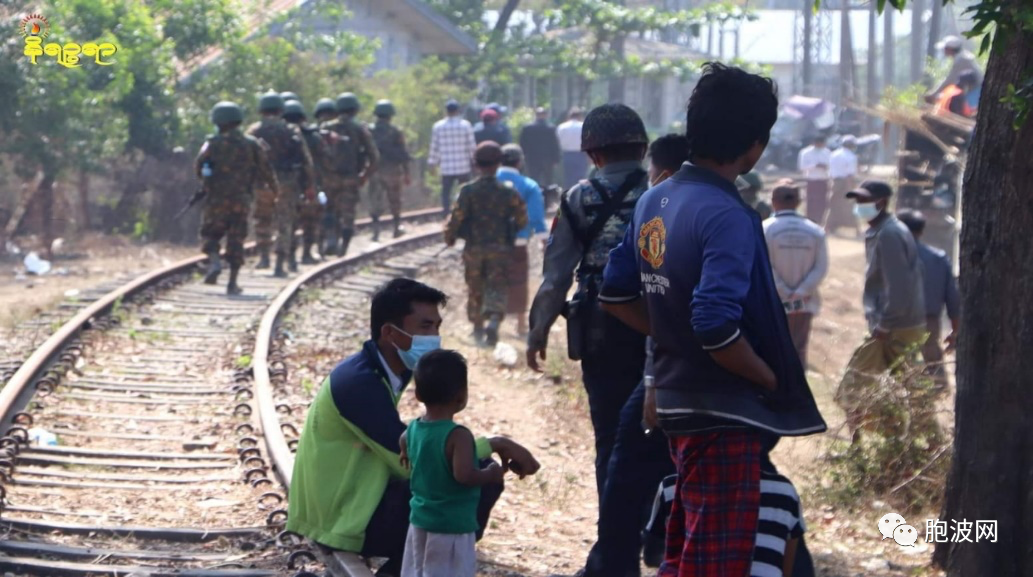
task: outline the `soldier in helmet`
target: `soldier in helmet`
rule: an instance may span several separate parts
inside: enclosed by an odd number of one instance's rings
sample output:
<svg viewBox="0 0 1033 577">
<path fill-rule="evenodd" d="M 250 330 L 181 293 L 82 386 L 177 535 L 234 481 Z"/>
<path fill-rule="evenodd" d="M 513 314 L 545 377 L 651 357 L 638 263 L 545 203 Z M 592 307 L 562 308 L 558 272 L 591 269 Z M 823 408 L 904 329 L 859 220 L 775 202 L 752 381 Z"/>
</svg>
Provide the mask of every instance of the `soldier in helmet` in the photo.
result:
<svg viewBox="0 0 1033 577">
<path fill-rule="evenodd" d="M 274 277 L 287 277 L 284 265 L 288 265 L 292 272 L 297 270 L 296 256 L 292 247 L 297 215 L 298 198 L 303 192 L 309 198 L 315 198 L 312 158 L 300 130 L 295 126 L 283 122 L 284 102 L 279 94 L 271 92 L 261 96 L 259 100 L 259 110 L 263 118 L 249 127 L 246 133 L 264 141 L 270 148 L 269 156 L 281 187 L 275 201 L 275 213 L 277 234 L 276 247 L 276 262 Z M 268 242 L 259 235 L 262 262 L 260 266 L 268 266 Z"/>
<path fill-rule="evenodd" d="M 467 309 L 468 317 L 474 327 L 474 339 L 479 342 L 483 337 L 488 347 L 497 344 L 499 328 L 506 310 L 508 265 L 517 233 L 528 223 L 526 204 L 511 184 L 498 181 L 495 176 L 503 158 L 501 146 L 492 141 L 479 144 L 474 155 L 474 162 L 480 172 L 478 180 L 463 186 L 445 229 L 445 243 L 451 247 L 459 237 L 466 241 L 463 255 L 466 282 L 469 290 Z"/>
<path fill-rule="evenodd" d="M 305 124 L 306 116 L 304 108 L 301 103 L 295 100 L 290 100 L 285 103 L 283 118 L 287 123 L 299 127 L 313 160 L 313 174 L 316 181 L 304 183 L 306 189 L 313 187 L 322 190 L 322 175 L 326 167 L 327 156 L 325 143 L 318 127 Z M 301 260 L 302 264 L 313 264 L 317 262 L 312 254 L 312 246 L 317 241 L 316 233 L 322 219 L 324 210 L 317 198 L 306 196 L 298 211 L 299 224 L 302 229 L 303 251 Z M 293 255 L 296 247 L 292 243 L 291 254 Z"/>
<path fill-rule="evenodd" d="M 337 117 L 336 105 L 333 99 L 327 98 L 322 98 L 318 100 L 314 110 L 314 114 L 317 124 L 321 126 Z"/>
<path fill-rule="evenodd" d="M 328 131 L 330 141 L 328 167 L 323 176 L 324 187 L 328 198 L 327 210 L 330 215 L 330 225 L 325 231 L 326 245 L 321 252 L 325 255 L 336 254 L 342 257 L 346 252 L 352 236 L 356 210 L 361 188 L 378 169 L 379 154 L 369 130 L 354 118 L 361 107 L 358 98 L 352 93 L 342 93 L 336 100 L 337 118 L 326 123 L 323 128 Z"/>
<path fill-rule="evenodd" d="M 299 97 L 295 93 L 288 91 L 280 93 L 280 96 L 285 103 L 292 100 L 300 103 L 301 101 Z"/>
<path fill-rule="evenodd" d="M 760 175 L 755 171 L 751 171 L 737 178 L 736 182 L 736 186 L 743 201 L 757 212 L 763 220 L 768 218 L 772 212 L 770 204 L 760 198 L 760 193 L 763 189 L 763 181 Z"/>
<path fill-rule="evenodd" d="M 645 359 L 645 337 L 602 311 L 597 298 L 609 252 L 621 242 L 638 200 L 650 183 L 642 164 L 647 150 L 648 136 L 642 120 L 634 110 L 622 104 L 608 104 L 593 109 L 585 119 L 582 130 L 582 148 L 598 168 L 595 179 L 578 181 L 561 199 L 560 210 L 553 223 L 544 258 L 543 281 L 532 304 L 526 358 L 531 369 L 541 372 L 539 361 L 545 359 L 550 329 L 559 315 L 565 312 L 568 328 L 568 356 L 581 362 L 595 436 L 597 490 L 602 494 L 621 409 L 642 378 Z M 578 287 L 573 299 L 567 304 L 567 292 L 576 276 Z"/>
<path fill-rule="evenodd" d="M 395 239 L 404 233 L 400 223 L 402 187 L 411 185 L 410 167 L 411 157 L 407 149 L 404 134 L 400 129 L 391 123 L 396 111 L 392 102 L 388 100 L 379 100 L 373 110 L 377 120 L 370 128 L 375 144 L 380 156 L 380 163 L 376 173 L 371 179 L 369 189 L 369 209 L 373 224 L 373 241 L 379 240 L 379 218 L 384 209 L 385 197 L 393 218 Z"/>
<path fill-rule="evenodd" d="M 218 134 L 209 137 L 202 146 L 195 162 L 196 174 L 203 180 L 206 193 L 204 200 L 203 220 L 200 233 L 204 241 L 203 250 L 209 257 L 209 268 L 203 282 L 214 285 L 221 271 L 219 251 L 221 238 L 226 236 L 226 258 L 230 268 L 230 277 L 226 292 L 231 295 L 243 292 L 237 284 L 239 270 L 244 260 L 243 244 L 248 232 L 248 214 L 252 197 L 252 185 L 257 182 L 264 184 L 274 195 L 278 195 L 279 185 L 262 142 L 243 134 L 239 128 L 243 120 L 243 111 L 235 103 L 223 101 L 215 105 L 211 112 L 211 120 L 218 128 Z"/>
</svg>

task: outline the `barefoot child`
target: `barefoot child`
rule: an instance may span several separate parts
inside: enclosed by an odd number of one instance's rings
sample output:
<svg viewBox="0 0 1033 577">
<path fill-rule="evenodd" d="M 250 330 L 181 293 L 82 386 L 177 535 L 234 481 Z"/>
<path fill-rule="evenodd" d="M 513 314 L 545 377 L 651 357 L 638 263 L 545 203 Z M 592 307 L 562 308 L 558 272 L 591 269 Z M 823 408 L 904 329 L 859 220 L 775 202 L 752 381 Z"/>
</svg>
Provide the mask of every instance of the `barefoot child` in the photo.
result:
<svg viewBox="0 0 1033 577">
<path fill-rule="evenodd" d="M 467 406 L 467 362 L 457 351 L 437 350 L 422 356 L 415 370 L 416 397 L 426 408 L 425 414 L 411 423 L 400 439 L 402 464 L 411 468 L 411 514 L 402 567 L 401 577 L 474 577 L 476 573 L 475 533 L 478 529 L 476 514 L 482 485 L 502 483 L 505 470 L 495 462 L 481 470 L 475 458 L 474 437 L 470 430 L 454 422 L 453 417 Z"/>
</svg>

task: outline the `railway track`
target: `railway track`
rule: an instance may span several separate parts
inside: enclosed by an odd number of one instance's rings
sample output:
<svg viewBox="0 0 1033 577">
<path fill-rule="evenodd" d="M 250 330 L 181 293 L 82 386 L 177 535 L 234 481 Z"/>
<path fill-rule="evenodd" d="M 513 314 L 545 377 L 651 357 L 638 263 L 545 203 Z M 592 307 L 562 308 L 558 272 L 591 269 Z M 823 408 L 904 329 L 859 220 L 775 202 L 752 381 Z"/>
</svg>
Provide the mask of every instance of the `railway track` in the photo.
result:
<svg viewBox="0 0 1033 577">
<path fill-rule="evenodd" d="M 280 418 L 303 414 L 305 407 L 278 402 L 289 379 L 279 348 L 285 338 L 278 325 L 289 304 L 314 287 L 347 293 L 359 304 L 386 278 L 412 274 L 435 257 L 441 225 L 431 223 L 399 240 L 372 247 L 356 238 L 357 254 L 305 269 L 293 279 L 279 279 L 242 269 L 243 296 L 227 297 L 221 287 L 201 284 L 195 272 L 203 256 L 148 273 L 94 301 L 58 329 L 22 363 L 0 394 L 0 532 L 0 571 L 31 575 L 146 575 L 237 576 L 310 575 L 319 554 L 295 536 L 282 532 L 297 426 Z M 341 308 L 341 316 L 367 317 L 369 305 Z M 435 210 L 409 215 L 409 222 L 440 218 Z M 48 446 L 46 436 L 53 434 L 61 443 Z"/>
</svg>

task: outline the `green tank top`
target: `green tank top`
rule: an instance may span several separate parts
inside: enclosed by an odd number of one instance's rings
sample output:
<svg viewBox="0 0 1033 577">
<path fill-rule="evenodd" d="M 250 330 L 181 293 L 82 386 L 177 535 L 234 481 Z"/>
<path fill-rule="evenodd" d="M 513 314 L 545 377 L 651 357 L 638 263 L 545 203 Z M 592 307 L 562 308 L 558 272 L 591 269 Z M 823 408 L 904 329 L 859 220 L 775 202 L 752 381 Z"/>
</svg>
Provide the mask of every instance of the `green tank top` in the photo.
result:
<svg viewBox="0 0 1033 577">
<path fill-rule="evenodd" d="M 478 527 L 476 514 L 480 497 L 480 488 L 464 486 L 455 480 L 451 464 L 446 455 L 446 443 L 449 435 L 458 425 L 451 420 L 426 422 L 416 419 L 410 423 L 407 429 L 407 450 L 412 469 L 410 480 L 412 494 L 410 523 L 414 526 L 433 533 L 460 534 L 477 532 Z"/>
</svg>

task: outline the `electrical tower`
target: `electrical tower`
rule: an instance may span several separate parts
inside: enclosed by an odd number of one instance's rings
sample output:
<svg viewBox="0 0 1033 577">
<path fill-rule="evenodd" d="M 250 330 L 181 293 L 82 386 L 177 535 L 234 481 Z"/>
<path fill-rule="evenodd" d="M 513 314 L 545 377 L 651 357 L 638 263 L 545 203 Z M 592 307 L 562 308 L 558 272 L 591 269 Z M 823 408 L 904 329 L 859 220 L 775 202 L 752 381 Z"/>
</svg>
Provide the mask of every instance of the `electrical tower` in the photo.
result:
<svg viewBox="0 0 1033 577">
<path fill-rule="evenodd" d="M 831 69 L 832 58 L 833 18 L 832 10 L 835 6 L 824 2 L 818 12 L 813 12 L 814 1 L 810 0 L 801 0 L 802 8 L 794 16 L 794 87 L 795 93 L 816 97 L 828 98 L 829 79 L 835 71 Z"/>
</svg>

